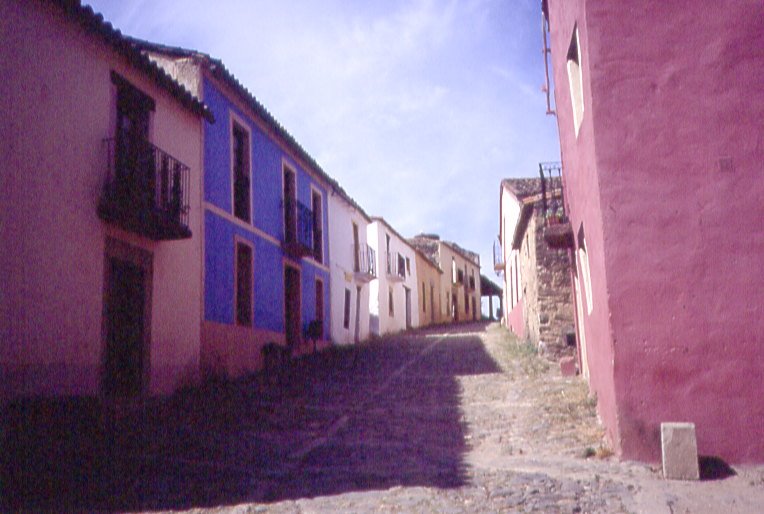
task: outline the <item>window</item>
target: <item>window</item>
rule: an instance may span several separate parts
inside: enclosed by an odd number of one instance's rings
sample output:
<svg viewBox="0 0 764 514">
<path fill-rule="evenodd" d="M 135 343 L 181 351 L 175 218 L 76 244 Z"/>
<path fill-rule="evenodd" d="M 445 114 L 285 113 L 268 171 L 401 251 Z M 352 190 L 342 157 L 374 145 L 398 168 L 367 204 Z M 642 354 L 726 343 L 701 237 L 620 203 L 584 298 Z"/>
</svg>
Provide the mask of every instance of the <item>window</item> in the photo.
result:
<svg viewBox="0 0 764 514">
<path fill-rule="evenodd" d="M 312 218 L 313 240 L 313 256 L 318 263 L 323 262 L 323 249 L 322 226 L 322 195 L 318 192 L 314 190 L 312 193 Z"/>
<path fill-rule="evenodd" d="M 387 267 L 387 272 L 388 274 L 392 274 L 392 261 L 390 251 L 390 235 L 386 233 L 386 245 Z"/>
<path fill-rule="evenodd" d="M 250 219 L 250 204 L 251 200 L 250 181 L 250 139 L 248 131 L 240 124 L 232 120 L 232 164 L 234 196 L 234 216 L 249 223 Z"/>
<path fill-rule="evenodd" d="M 357 223 L 352 223 L 353 241 L 353 247 L 354 271 L 359 273 L 360 269 L 360 254 L 359 231 Z"/>
<path fill-rule="evenodd" d="M 406 264 L 407 259 L 403 259 L 405 258 L 400 254 L 398 254 L 398 266 L 397 273 L 400 277 L 405 278 L 406 274 L 406 268 L 407 262 Z"/>
<path fill-rule="evenodd" d="M 394 315 L 394 307 L 393 294 L 393 290 L 391 286 L 389 289 L 388 295 L 389 309 L 389 314 L 392 318 Z"/>
<path fill-rule="evenodd" d="M 347 288 L 345 289 L 344 304 L 344 311 L 343 326 L 345 329 L 349 329 L 350 317 L 350 313 L 351 291 Z"/>
<path fill-rule="evenodd" d="M 283 169 L 283 194 L 284 222 L 285 226 L 284 231 L 286 242 L 295 242 L 297 233 L 296 196 L 296 177 L 294 172 L 285 166 Z"/>
<path fill-rule="evenodd" d="M 409 276 L 411 274 L 410 267 L 410 261 L 409 257 L 406 257 L 405 260 L 406 272 Z"/>
<path fill-rule="evenodd" d="M 592 293 L 591 288 L 591 280 L 589 263 L 584 234 L 583 225 L 581 225 L 578 232 L 578 251 L 577 251 L 580 263 L 581 279 L 584 287 L 587 307 L 587 313 L 591 315 L 593 307 Z"/>
<path fill-rule="evenodd" d="M 253 288 L 252 265 L 252 247 L 244 243 L 236 242 L 236 290 L 235 294 L 236 302 L 236 323 L 239 325 L 248 326 L 252 325 Z"/>
<path fill-rule="evenodd" d="M 575 26 L 572 35 L 567 55 L 567 69 L 569 82 L 575 132 L 577 137 L 581 125 L 584 111 L 583 92 L 583 84 L 581 66 L 581 57 L 579 41 L 579 36 L 577 26 Z"/>
<path fill-rule="evenodd" d="M 468 292 L 465 287 L 464 297 L 465 305 L 464 304 L 465 310 L 465 314 L 469 314 L 469 306 L 470 308 L 469 299 L 469 292 Z"/>
<path fill-rule="evenodd" d="M 149 141 L 149 133 L 151 112 L 155 110 L 155 101 L 116 73 L 111 72 L 111 81 L 116 87 L 116 124 L 114 137 L 115 149 L 115 177 L 121 188 L 128 192 L 136 192 L 140 197 L 154 195 L 149 181 L 154 178 L 154 158 Z"/>
<path fill-rule="evenodd" d="M 422 282 L 422 304 L 423 312 L 426 313 L 426 293 L 425 284 L 426 283 Z"/>
</svg>

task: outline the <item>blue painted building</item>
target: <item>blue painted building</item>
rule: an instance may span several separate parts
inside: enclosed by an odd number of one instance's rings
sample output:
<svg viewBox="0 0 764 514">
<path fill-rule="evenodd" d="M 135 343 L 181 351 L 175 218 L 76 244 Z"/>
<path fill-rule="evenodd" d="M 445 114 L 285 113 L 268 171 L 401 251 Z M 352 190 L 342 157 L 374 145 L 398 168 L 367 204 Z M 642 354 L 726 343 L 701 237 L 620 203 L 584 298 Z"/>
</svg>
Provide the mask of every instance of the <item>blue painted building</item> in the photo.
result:
<svg viewBox="0 0 764 514">
<path fill-rule="evenodd" d="M 329 337 L 330 310 L 327 193 L 337 185 L 219 61 L 197 52 L 141 42 L 135 42 L 153 59 L 205 103 L 216 119 L 216 124 L 204 124 L 201 136 L 203 141 L 203 302 L 201 358 L 203 368 L 238 376 L 262 367 L 262 347 L 271 341 L 285 346 L 295 355 L 312 351 L 315 345 L 325 345 Z"/>
</svg>

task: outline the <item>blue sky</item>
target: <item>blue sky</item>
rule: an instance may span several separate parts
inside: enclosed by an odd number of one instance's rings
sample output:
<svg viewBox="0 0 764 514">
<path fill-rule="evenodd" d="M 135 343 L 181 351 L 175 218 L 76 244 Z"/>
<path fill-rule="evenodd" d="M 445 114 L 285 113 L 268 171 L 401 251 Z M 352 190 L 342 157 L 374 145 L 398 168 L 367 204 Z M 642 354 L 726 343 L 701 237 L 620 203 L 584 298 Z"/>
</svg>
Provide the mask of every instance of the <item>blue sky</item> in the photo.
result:
<svg viewBox="0 0 764 514">
<path fill-rule="evenodd" d="M 498 192 L 501 178 L 535 176 L 539 161 L 560 160 L 555 117 L 545 115 L 545 97 L 539 88 L 544 81 L 540 26 L 540 0 L 372 0 L 368 1 L 254 0 L 135 0 L 84 0 L 123 33 L 156 42 L 199 50 L 220 59 L 320 164 L 371 215 L 382 216 L 407 238 L 421 232 L 435 233 L 481 254 L 482 273 L 498 281 L 493 271 L 491 247 L 498 231 Z"/>
</svg>

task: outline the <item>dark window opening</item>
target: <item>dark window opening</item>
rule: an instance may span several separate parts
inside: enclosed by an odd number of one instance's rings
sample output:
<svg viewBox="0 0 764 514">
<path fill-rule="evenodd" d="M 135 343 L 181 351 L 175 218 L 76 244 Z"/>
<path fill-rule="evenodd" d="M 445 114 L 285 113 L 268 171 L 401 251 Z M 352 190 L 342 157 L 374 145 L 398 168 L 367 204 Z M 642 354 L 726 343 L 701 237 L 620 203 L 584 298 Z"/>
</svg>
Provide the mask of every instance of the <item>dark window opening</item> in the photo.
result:
<svg viewBox="0 0 764 514">
<path fill-rule="evenodd" d="M 296 239 L 297 228 L 296 205 L 296 190 L 295 175 L 293 171 L 284 167 L 283 176 L 284 218 L 285 230 L 285 240 L 293 243 Z"/>
<path fill-rule="evenodd" d="M 322 215 L 322 207 L 321 194 L 313 191 L 312 198 L 312 217 L 313 239 L 313 256 L 318 263 L 323 262 Z"/>
<path fill-rule="evenodd" d="M 233 168 L 234 190 L 234 215 L 238 218 L 243 220 L 249 222 L 250 218 L 250 149 L 249 134 L 245 129 L 235 122 L 233 122 L 232 133 Z"/>
<path fill-rule="evenodd" d="M 345 289 L 344 304 L 344 310 L 343 326 L 346 330 L 349 328 L 350 318 L 350 313 L 351 291 L 347 288 Z"/>
</svg>

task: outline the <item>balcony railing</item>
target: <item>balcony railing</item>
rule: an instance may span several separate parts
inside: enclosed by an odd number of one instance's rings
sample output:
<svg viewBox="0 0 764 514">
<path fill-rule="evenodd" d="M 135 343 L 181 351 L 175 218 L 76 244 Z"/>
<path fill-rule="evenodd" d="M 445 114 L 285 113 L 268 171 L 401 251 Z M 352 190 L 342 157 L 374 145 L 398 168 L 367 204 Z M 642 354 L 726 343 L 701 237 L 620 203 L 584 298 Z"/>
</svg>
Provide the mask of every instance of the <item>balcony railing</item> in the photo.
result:
<svg viewBox="0 0 764 514">
<path fill-rule="evenodd" d="M 147 141 L 118 135 L 118 137 L 103 140 L 107 156 L 107 171 L 102 194 L 98 207 L 99 217 L 124 229 L 155 240 L 170 240 L 190 238 L 192 234 L 189 226 L 189 168 L 178 160 Z"/>
<path fill-rule="evenodd" d="M 286 252 L 291 258 L 300 258 L 305 256 L 314 255 L 313 224 L 313 220 L 312 209 L 293 198 L 286 198 L 283 203 L 284 207 L 285 229 L 285 239 L 283 245 Z"/>
<path fill-rule="evenodd" d="M 354 256 L 354 274 L 356 279 L 363 282 L 368 282 L 377 277 L 376 266 L 376 255 L 375 250 L 366 244 L 362 244 L 357 247 L 353 245 L 352 249 Z"/>
<path fill-rule="evenodd" d="M 387 277 L 389 281 L 399 282 L 405 280 L 406 274 L 405 258 L 401 254 L 394 252 L 387 252 Z"/>
<path fill-rule="evenodd" d="M 505 265 L 503 252 L 503 248 L 498 240 L 493 242 L 493 255 L 494 269 L 498 276 L 505 269 Z"/>
<path fill-rule="evenodd" d="M 544 221 L 544 239 L 551 248 L 572 248 L 574 243 L 572 227 L 565 210 L 562 186 L 561 166 L 559 162 L 539 163 L 539 172 L 541 180 L 542 198 L 542 213 Z"/>
</svg>

